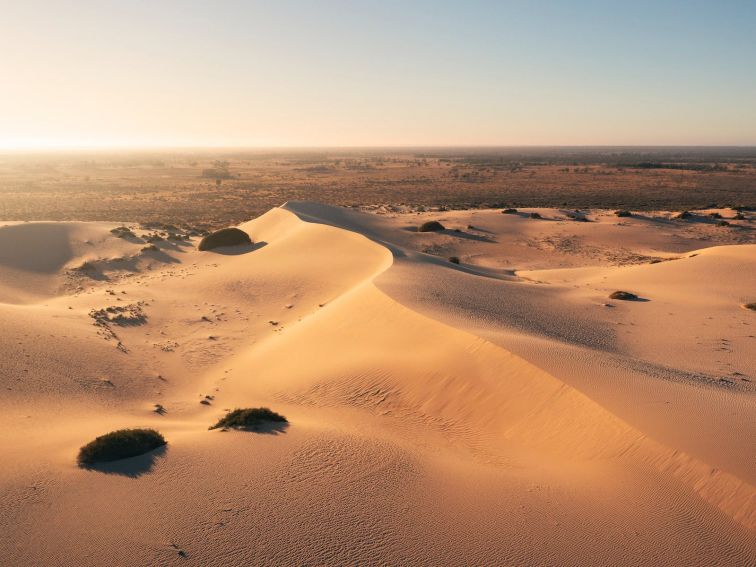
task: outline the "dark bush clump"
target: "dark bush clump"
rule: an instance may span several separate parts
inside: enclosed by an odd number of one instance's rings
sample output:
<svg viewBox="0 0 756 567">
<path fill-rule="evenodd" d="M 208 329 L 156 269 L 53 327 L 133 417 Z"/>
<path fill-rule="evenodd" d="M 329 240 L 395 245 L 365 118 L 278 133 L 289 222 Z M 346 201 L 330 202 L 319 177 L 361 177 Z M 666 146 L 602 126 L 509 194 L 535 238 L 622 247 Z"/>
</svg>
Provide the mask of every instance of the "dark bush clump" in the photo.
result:
<svg viewBox="0 0 756 567">
<path fill-rule="evenodd" d="M 573 220 L 580 222 L 589 222 L 589 219 L 581 213 L 579 211 L 567 213 L 567 217 Z"/>
<path fill-rule="evenodd" d="M 265 407 L 255 408 L 236 409 L 229 412 L 214 425 L 208 429 L 227 428 L 254 430 L 258 429 L 266 423 L 288 423 L 288 420 L 283 416 Z"/>
<path fill-rule="evenodd" d="M 531 219 L 540 219 L 542 218 L 540 214 L 536 212 L 531 212 L 529 216 L 530 216 Z"/>
<path fill-rule="evenodd" d="M 110 230 L 110 232 L 119 238 L 136 237 L 136 234 L 132 230 L 125 226 L 120 226 Z"/>
<path fill-rule="evenodd" d="M 624 210 L 616 210 L 614 214 L 618 217 L 630 217 L 632 216 L 630 211 Z"/>
<path fill-rule="evenodd" d="M 610 299 L 621 300 L 628 300 L 630 301 L 638 299 L 638 296 L 632 293 L 624 291 L 616 291 L 609 295 Z"/>
<path fill-rule="evenodd" d="M 683 211 L 674 216 L 675 219 L 687 219 L 692 217 L 694 215 L 688 211 Z"/>
<path fill-rule="evenodd" d="M 507 208 L 503 210 L 500 212 L 503 214 L 517 214 L 518 212 L 519 211 L 515 208 Z"/>
<path fill-rule="evenodd" d="M 424 223 L 418 228 L 418 232 L 430 232 L 441 231 L 445 229 L 445 228 L 440 222 L 436 221 L 428 221 Z"/>
<path fill-rule="evenodd" d="M 100 436 L 80 449 L 77 462 L 82 466 L 87 466 L 99 462 L 106 462 L 129 458 L 146 453 L 167 444 L 163 436 L 158 432 L 152 429 L 122 429 Z"/>
<path fill-rule="evenodd" d="M 201 252 L 219 247 L 240 245 L 247 244 L 252 244 L 251 239 L 247 233 L 237 228 L 232 227 L 218 230 L 204 237 L 200 242 L 198 248 Z"/>
<path fill-rule="evenodd" d="M 717 226 L 724 227 L 729 226 L 730 224 L 728 221 L 722 220 L 718 222 L 717 221 Z"/>
<path fill-rule="evenodd" d="M 756 311 L 756 302 L 750 302 L 752 303 L 747 303 L 743 305 L 744 308 L 749 310 Z"/>
<path fill-rule="evenodd" d="M 455 256 L 452 256 L 448 258 L 449 262 L 456 264 L 460 264 L 460 260 L 459 257 Z"/>
</svg>

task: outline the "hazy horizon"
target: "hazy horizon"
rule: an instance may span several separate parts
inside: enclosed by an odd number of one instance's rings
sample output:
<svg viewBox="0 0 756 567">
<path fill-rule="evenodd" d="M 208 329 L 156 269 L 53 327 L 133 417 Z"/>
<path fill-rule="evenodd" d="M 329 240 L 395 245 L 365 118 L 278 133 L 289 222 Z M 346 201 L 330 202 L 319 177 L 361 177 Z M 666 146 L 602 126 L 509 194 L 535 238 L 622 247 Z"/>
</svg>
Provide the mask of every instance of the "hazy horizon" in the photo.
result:
<svg viewBox="0 0 756 567">
<path fill-rule="evenodd" d="M 314 145 L 308 146 L 286 145 L 253 146 L 241 145 L 217 146 L 171 145 L 73 146 L 30 146 L 0 147 L 0 154 L 52 154 L 81 153 L 178 152 L 300 152 L 335 151 L 352 152 L 375 151 L 379 152 L 434 151 L 464 152 L 506 150 L 647 150 L 756 150 L 755 144 L 657 144 L 535 144 L 461 145 L 457 144 L 439 145 L 420 144 L 398 145 Z"/>
<path fill-rule="evenodd" d="M 5 4 L 0 25 L 1 71 L 7 79 L 0 94 L 0 150 L 241 149 L 561 147 L 744 147 L 756 145 L 756 76 L 748 71 L 756 54 L 750 23 L 756 16 L 756 5 L 748 2 L 575 2 L 555 1 L 537 5 L 521 2 L 297 2 L 121 2 L 85 0 L 51 3 L 35 1 Z"/>
</svg>

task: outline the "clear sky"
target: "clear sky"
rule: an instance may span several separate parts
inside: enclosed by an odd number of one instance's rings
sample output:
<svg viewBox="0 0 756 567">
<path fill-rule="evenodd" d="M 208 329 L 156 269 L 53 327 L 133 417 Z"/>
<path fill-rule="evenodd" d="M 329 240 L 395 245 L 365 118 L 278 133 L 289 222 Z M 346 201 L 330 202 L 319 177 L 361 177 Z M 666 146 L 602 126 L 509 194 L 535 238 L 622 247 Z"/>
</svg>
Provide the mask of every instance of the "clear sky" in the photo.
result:
<svg viewBox="0 0 756 567">
<path fill-rule="evenodd" d="M 0 147 L 37 146 L 353 146 L 428 145 L 756 145 L 756 1 L 699 0 L 675 1 L 551 1 L 273 0 L 265 1 L 119 0 L 0 0 Z"/>
</svg>

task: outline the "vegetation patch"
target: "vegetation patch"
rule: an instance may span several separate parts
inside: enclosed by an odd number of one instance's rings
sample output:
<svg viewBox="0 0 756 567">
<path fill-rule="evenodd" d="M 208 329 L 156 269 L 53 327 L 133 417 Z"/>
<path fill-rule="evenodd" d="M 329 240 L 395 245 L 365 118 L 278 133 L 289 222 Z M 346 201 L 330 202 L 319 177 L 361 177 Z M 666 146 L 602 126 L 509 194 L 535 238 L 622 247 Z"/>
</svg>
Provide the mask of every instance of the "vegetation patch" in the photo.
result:
<svg viewBox="0 0 756 567">
<path fill-rule="evenodd" d="M 120 226 L 110 230 L 112 234 L 119 238 L 136 237 L 136 234 L 132 230 L 125 226 Z"/>
<path fill-rule="evenodd" d="M 143 301 L 138 303 L 121 306 L 112 306 L 97 310 L 92 310 L 89 315 L 94 319 L 96 325 L 100 326 L 110 324 L 115 324 L 120 326 L 139 325 L 146 323 L 147 317 L 142 307 Z"/>
<path fill-rule="evenodd" d="M 255 408 L 236 409 L 229 412 L 214 425 L 208 429 L 229 428 L 257 431 L 267 424 L 281 424 L 288 423 L 288 420 L 283 416 L 265 407 Z"/>
<path fill-rule="evenodd" d="M 456 264 L 460 264 L 460 258 L 456 256 L 452 256 L 448 258 L 449 262 Z"/>
<path fill-rule="evenodd" d="M 571 219 L 580 222 L 589 222 L 589 219 L 582 213 L 578 211 L 574 211 L 576 212 L 569 212 L 565 215 Z"/>
<path fill-rule="evenodd" d="M 87 260 L 83 262 L 79 267 L 73 268 L 73 271 L 85 273 L 94 271 L 96 268 L 95 262 Z"/>
<path fill-rule="evenodd" d="M 218 230 L 204 237 L 200 242 L 198 248 L 201 251 L 205 251 L 220 247 L 241 245 L 253 243 L 250 237 L 246 232 L 234 227 Z"/>
<path fill-rule="evenodd" d="M 629 292 L 623 291 L 616 291 L 609 295 L 610 299 L 619 300 L 632 301 L 638 299 L 637 295 Z"/>
<path fill-rule="evenodd" d="M 433 232 L 442 231 L 446 229 L 440 222 L 436 221 L 427 221 L 418 227 L 418 232 Z"/>
<path fill-rule="evenodd" d="M 532 219 L 540 219 L 543 217 L 537 212 L 531 212 L 529 216 Z"/>
<path fill-rule="evenodd" d="M 152 429 L 121 429 L 98 437 L 80 449 L 77 460 L 80 466 L 88 466 L 101 462 L 109 462 L 132 457 L 144 454 L 167 444 L 163 436 L 158 432 Z"/>
<path fill-rule="evenodd" d="M 203 178 L 228 179 L 232 177 L 232 176 L 229 170 L 230 163 L 225 160 L 216 160 L 212 162 L 213 168 L 203 169 L 201 175 Z"/>
<path fill-rule="evenodd" d="M 613 214 L 618 217 L 631 217 L 632 215 L 630 211 L 624 210 L 618 210 Z"/>
<path fill-rule="evenodd" d="M 145 302 L 138 302 L 138 303 L 121 306 L 112 306 L 97 310 L 91 310 L 89 316 L 94 320 L 93 324 L 98 328 L 98 335 L 107 340 L 115 340 L 117 348 L 124 352 L 128 351 L 112 327 L 112 325 L 124 326 L 141 325 L 147 323 L 147 316 L 142 307 Z"/>
<path fill-rule="evenodd" d="M 756 311 L 756 302 L 751 302 L 743 305 L 743 308 L 748 309 L 746 310 Z"/>
<path fill-rule="evenodd" d="M 501 211 L 502 214 L 517 214 L 518 212 L 519 211 L 515 208 L 506 208 Z"/>
<path fill-rule="evenodd" d="M 672 217 L 675 219 L 688 219 L 690 218 L 694 215 L 688 211 L 683 211 Z"/>
</svg>

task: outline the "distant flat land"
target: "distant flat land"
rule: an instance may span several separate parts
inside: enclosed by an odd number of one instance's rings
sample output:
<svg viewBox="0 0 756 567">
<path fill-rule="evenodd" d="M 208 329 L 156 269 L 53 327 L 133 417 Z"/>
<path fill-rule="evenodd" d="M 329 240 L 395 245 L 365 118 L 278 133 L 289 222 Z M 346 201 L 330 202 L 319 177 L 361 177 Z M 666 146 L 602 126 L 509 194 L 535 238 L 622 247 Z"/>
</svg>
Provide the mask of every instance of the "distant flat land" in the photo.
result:
<svg viewBox="0 0 756 567">
<path fill-rule="evenodd" d="M 556 147 L 547 148 L 416 149 L 248 151 L 232 150 L 19 154 L 0 154 L 0 220 L 158 221 L 212 227 L 243 222 L 289 200 L 316 200 L 323 203 L 359 207 L 400 206 L 409 211 L 430 207 L 457 209 L 516 206 L 653 210 L 677 210 L 717 206 L 756 206 L 756 148 L 741 147 L 723 148 Z"/>
</svg>

